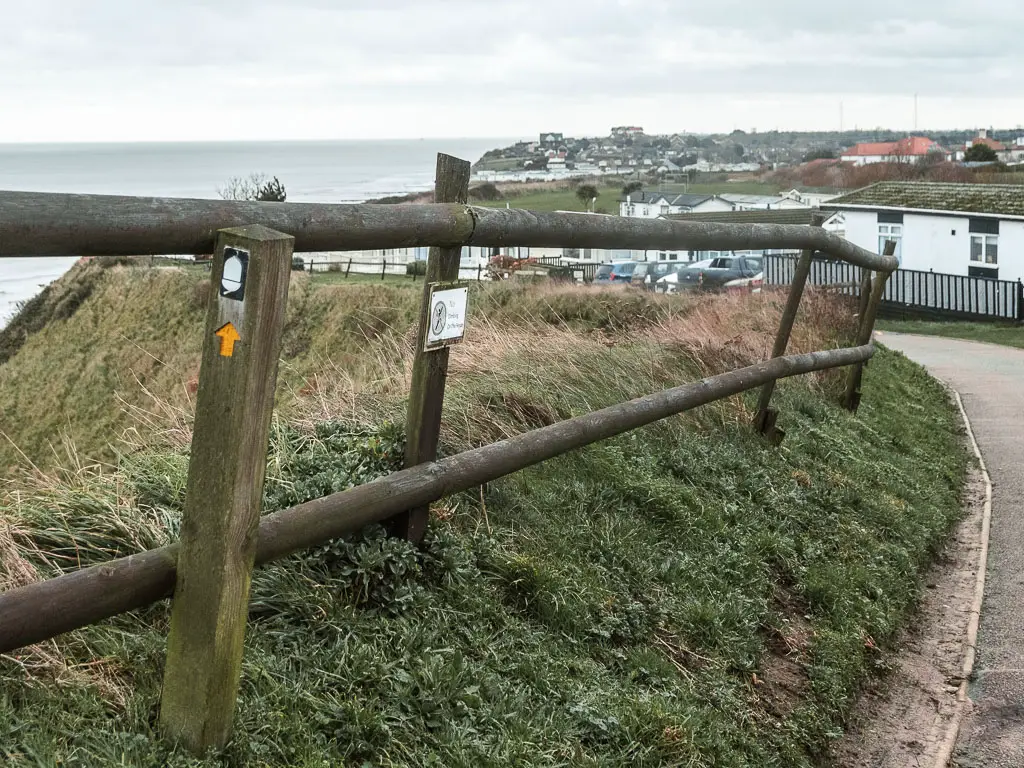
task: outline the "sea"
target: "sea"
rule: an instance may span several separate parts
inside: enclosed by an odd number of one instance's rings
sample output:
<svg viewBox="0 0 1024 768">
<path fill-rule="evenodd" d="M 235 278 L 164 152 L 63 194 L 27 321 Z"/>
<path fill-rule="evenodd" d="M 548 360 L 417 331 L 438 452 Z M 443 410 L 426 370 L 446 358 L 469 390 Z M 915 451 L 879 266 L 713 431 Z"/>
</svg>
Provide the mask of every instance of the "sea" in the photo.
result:
<svg viewBox="0 0 1024 768">
<path fill-rule="evenodd" d="M 286 188 L 289 202 L 353 202 L 432 189 L 437 152 L 443 152 L 475 162 L 488 149 L 510 145 L 515 138 L 453 139 L 275 142 L 104 143 L 91 144 L 0 144 L 0 190 L 201 198 L 218 198 L 218 190 L 232 177 L 259 173 L 278 178 Z M 8 321 L 20 303 L 29 299 L 71 267 L 75 258 L 21 258 L 0 258 L 0 328 Z"/>
</svg>

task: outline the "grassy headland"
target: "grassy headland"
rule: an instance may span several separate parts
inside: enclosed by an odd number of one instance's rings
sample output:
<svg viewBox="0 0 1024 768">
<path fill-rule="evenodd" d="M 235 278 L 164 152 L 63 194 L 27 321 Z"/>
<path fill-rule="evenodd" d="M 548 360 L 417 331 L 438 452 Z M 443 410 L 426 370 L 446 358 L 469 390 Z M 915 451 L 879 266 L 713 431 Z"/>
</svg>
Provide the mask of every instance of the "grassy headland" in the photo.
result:
<svg viewBox="0 0 1024 768">
<path fill-rule="evenodd" d="M 428 542 L 422 552 L 371 529 L 259 570 L 255 576 L 235 739 L 224 754 L 198 761 L 163 746 L 154 731 L 169 608 L 161 604 L 0 659 L 0 753 L 10 765 L 739 766 L 819 766 L 862 680 L 887 662 L 887 648 L 915 603 L 919 579 L 957 517 L 966 462 L 955 414 L 941 386 L 899 355 L 882 351 L 868 369 L 862 410 L 854 417 L 833 405 L 841 378 L 833 372 L 781 383 L 777 397 L 787 442 L 775 449 L 750 432 L 753 395 L 737 397 L 569 455 L 434 505 Z M 109 432 L 81 428 L 82 440 L 104 440 L 135 416 L 121 415 L 111 387 L 131 403 L 140 367 L 155 404 L 133 440 L 112 453 L 116 469 L 17 474 L 0 495 L 0 589 L 162 544 L 177 536 L 187 462 L 190 384 L 199 347 L 201 282 L 183 272 L 110 269 L 77 311 L 34 334 L 0 372 L 0 403 L 32 385 L 36 419 L 57 407 L 71 377 Z M 450 452 L 764 358 L 780 311 L 776 296 L 681 299 L 617 291 L 499 284 L 474 288 L 470 335 L 452 356 L 442 451 Z M 395 286 L 317 286 L 299 275 L 293 283 L 265 500 L 267 512 L 365 481 L 400 465 L 411 321 L 419 292 Z M 795 350 L 826 348 L 849 338 L 850 309 L 812 294 L 796 327 Z"/>
</svg>

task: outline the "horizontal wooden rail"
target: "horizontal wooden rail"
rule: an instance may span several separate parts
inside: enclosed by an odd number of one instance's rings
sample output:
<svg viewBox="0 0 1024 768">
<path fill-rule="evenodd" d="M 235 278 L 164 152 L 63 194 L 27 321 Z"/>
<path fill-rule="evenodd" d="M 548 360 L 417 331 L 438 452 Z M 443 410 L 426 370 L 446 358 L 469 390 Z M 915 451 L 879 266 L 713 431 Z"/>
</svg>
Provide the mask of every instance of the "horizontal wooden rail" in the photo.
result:
<svg viewBox="0 0 1024 768">
<path fill-rule="evenodd" d="M 282 510 L 260 519 L 256 563 L 266 563 L 460 491 L 475 487 L 567 452 L 762 385 L 769 381 L 862 362 L 873 356 L 874 346 L 869 345 L 781 357 L 619 404 L 436 461 L 396 472 L 355 488 Z M 175 583 L 178 545 L 174 544 L 24 586 L 0 594 L 0 654 L 145 606 L 170 595 Z"/>
<path fill-rule="evenodd" d="M 0 192 L 0 256 L 70 256 L 211 254 L 217 230 L 257 223 L 295 236 L 295 252 L 387 249 L 426 246 L 453 247 L 460 245 L 621 249 L 752 250 L 813 250 L 870 269 L 891 271 L 898 265 L 895 259 L 870 252 L 820 228 L 795 225 L 711 223 L 644 219 L 577 213 L 549 213 L 447 204 L 410 205 L 285 203 L 16 192 Z"/>
</svg>

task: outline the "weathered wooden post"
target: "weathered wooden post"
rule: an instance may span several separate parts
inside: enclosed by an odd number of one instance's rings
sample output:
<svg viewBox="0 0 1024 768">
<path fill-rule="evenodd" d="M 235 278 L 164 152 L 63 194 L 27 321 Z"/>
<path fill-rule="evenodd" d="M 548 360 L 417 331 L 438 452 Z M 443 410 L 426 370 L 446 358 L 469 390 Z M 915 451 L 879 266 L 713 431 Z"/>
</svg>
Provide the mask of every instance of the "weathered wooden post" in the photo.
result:
<svg viewBox="0 0 1024 768">
<path fill-rule="evenodd" d="M 427 349 L 431 339 L 447 335 L 445 326 L 449 321 L 449 308 L 437 309 L 439 290 L 458 280 L 462 247 L 431 247 L 429 251 L 416 345 L 407 418 L 405 467 L 409 467 L 434 460 L 437 454 L 449 353 L 444 338 L 437 347 Z M 466 161 L 439 153 L 437 159 L 434 201 L 440 203 L 467 203 L 468 193 L 471 164 Z M 429 505 L 406 512 L 391 519 L 388 526 L 393 534 L 415 542 L 422 540 L 428 520 Z M 461 323 L 465 322 L 463 302 Z M 466 289 L 450 289 L 447 294 Z"/>
<path fill-rule="evenodd" d="M 890 272 L 879 271 L 875 273 L 869 297 L 859 320 L 856 345 L 862 346 L 871 342 L 874 326 Z M 856 363 L 851 367 L 848 377 L 843 403 L 845 408 L 855 412 L 859 406 L 861 395 L 861 384 L 863 373 L 864 363 Z M 890 256 L 895 255 L 896 242 L 891 240 L 886 242 L 883 255 Z"/>
<path fill-rule="evenodd" d="M 195 421 L 160 710 L 160 725 L 165 735 L 196 753 L 225 746 L 230 736 L 241 666 L 250 584 L 261 505 L 270 421 L 272 413 L 294 238 L 259 225 L 222 230 L 218 235 L 200 373 Z"/>
<path fill-rule="evenodd" d="M 386 258 L 382 261 L 382 266 L 381 281 L 384 281 L 386 274 L 387 265 Z"/>
<path fill-rule="evenodd" d="M 863 318 L 867 310 L 868 304 L 870 298 L 872 279 L 872 270 L 865 268 L 861 268 L 861 278 L 858 297 L 858 322 Z"/>
<path fill-rule="evenodd" d="M 785 355 L 802 297 L 812 264 L 814 251 L 804 249 L 796 265 L 793 279 L 772 350 L 771 358 L 777 358 Z M 755 429 L 763 434 L 776 445 L 780 443 L 785 435 L 784 431 L 776 427 L 777 411 L 769 407 L 775 386 L 775 381 L 770 381 L 763 386 L 759 397 L 758 408 L 754 423 Z M 811 216 L 811 226 L 821 227 L 827 217 L 821 211 L 814 211 Z"/>
<path fill-rule="evenodd" d="M 352 264 L 352 260 L 351 256 L 348 260 L 345 272 L 345 278 L 349 278 L 349 274 Z"/>
</svg>

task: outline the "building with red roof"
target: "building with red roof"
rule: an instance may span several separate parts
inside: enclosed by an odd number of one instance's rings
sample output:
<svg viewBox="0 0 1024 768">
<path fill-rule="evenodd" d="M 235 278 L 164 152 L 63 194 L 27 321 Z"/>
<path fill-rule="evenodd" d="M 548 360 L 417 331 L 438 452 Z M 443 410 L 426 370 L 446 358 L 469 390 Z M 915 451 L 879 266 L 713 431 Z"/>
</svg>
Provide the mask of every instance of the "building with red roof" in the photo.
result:
<svg viewBox="0 0 1024 768">
<path fill-rule="evenodd" d="M 840 160 L 859 166 L 875 163 L 892 162 L 915 163 L 935 154 L 945 157 L 947 153 L 939 144 L 926 137 L 912 136 L 893 142 L 861 143 L 843 151 Z"/>
</svg>

